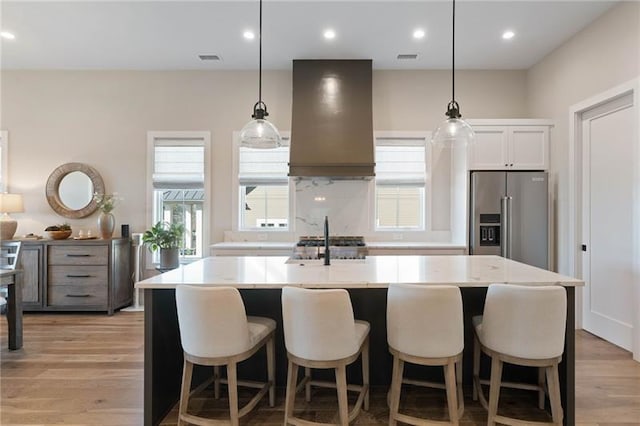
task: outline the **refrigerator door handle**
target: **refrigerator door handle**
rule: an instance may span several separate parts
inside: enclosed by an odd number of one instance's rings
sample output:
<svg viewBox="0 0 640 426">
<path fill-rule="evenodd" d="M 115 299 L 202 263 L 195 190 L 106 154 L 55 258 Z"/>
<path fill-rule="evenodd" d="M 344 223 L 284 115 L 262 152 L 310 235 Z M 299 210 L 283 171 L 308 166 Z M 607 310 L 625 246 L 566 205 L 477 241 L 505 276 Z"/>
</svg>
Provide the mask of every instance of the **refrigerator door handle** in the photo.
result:
<svg viewBox="0 0 640 426">
<path fill-rule="evenodd" d="M 501 256 L 507 258 L 508 256 L 507 243 L 508 245 L 508 227 L 509 223 L 508 216 L 508 200 L 506 196 L 501 198 L 501 242 L 500 246 Z"/>
<path fill-rule="evenodd" d="M 508 222 L 507 239 L 507 257 L 511 260 L 513 255 L 512 252 L 512 242 L 513 244 L 512 237 L 513 233 L 512 230 L 512 226 L 513 220 L 512 222 L 513 201 L 513 197 L 509 196 L 507 199 Z"/>
</svg>

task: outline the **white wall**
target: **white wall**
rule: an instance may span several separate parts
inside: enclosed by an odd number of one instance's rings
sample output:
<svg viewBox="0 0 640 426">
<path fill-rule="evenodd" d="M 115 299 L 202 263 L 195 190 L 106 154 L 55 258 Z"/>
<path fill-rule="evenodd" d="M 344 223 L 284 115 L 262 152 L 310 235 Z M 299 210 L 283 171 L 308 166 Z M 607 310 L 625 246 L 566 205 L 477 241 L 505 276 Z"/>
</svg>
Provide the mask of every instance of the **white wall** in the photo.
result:
<svg viewBox="0 0 640 426">
<path fill-rule="evenodd" d="M 552 131 L 550 155 L 551 163 L 551 178 L 557 231 L 556 260 L 559 272 L 572 274 L 568 260 L 569 247 L 568 234 L 571 221 L 568 214 L 569 208 L 568 176 L 569 158 L 568 146 L 569 142 L 569 107 L 579 102 L 640 75 L 640 2 L 622 2 L 546 57 L 527 71 L 527 95 L 529 116 L 533 118 L 552 118 L 556 123 Z"/>
<path fill-rule="evenodd" d="M 81 220 L 70 220 L 57 216 L 45 201 L 44 188 L 48 176 L 57 166 L 70 161 L 84 162 L 96 168 L 102 175 L 108 192 L 117 192 L 125 199 L 114 211 L 118 224 L 130 223 L 132 232 L 141 232 L 147 225 L 145 188 L 146 170 L 146 132 L 152 130 L 211 130 L 213 171 L 212 180 L 212 213 L 211 242 L 222 241 L 224 231 L 231 229 L 231 160 L 232 132 L 238 130 L 248 121 L 257 92 L 257 72 L 125 71 L 2 71 L 2 111 L 0 129 L 9 131 L 10 190 L 25 195 L 25 213 L 15 215 L 19 223 L 17 235 L 33 232 L 41 234 L 47 225 L 68 221 L 75 229 L 95 227 L 97 214 Z M 450 94 L 450 73 L 445 71 L 376 71 L 374 75 L 374 129 L 379 130 L 432 130 L 443 119 Z M 457 73 L 456 84 L 463 115 L 470 118 L 515 118 L 526 116 L 525 71 L 466 71 Z M 269 108 L 270 118 L 281 131 L 290 129 L 291 103 L 291 73 L 287 71 L 268 71 L 263 74 L 263 97 Z"/>
</svg>

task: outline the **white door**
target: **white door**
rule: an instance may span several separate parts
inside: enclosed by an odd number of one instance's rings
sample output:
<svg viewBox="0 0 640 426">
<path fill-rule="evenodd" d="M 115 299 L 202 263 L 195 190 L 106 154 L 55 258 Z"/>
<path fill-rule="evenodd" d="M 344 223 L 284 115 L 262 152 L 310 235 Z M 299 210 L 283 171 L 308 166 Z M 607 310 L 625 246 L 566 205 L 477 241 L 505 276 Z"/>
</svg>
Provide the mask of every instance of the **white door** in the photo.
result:
<svg viewBox="0 0 640 426">
<path fill-rule="evenodd" d="M 584 329 L 630 351 L 633 347 L 634 301 L 634 231 L 638 218 L 634 218 L 634 180 L 636 151 L 635 128 L 636 110 L 633 105 L 633 94 L 628 94 L 582 113 L 582 142 L 583 162 L 582 166 L 583 200 L 582 210 L 583 278 L 586 283 L 583 300 L 583 325 Z"/>
</svg>

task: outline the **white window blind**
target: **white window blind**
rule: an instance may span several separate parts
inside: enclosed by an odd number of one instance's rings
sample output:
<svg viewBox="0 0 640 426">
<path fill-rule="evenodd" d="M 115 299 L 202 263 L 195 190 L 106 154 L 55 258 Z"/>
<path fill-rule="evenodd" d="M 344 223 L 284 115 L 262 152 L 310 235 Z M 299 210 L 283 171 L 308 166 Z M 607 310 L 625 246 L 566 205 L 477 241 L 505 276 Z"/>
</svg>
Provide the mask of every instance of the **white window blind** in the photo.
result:
<svg viewBox="0 0 640 426">
<path fill-rule="evenodd" d="M 380 139 L 379 137 L 376 141 L 376 185 L 413 186 L 424 186 L 426 177 L 425 148 L 425 138 L 409 138 L 405 139 L 391 138 Z"/>
<path fill-rule="evenodd" d="M 204 141 L 200 139 L 156 139 L 154 142 L 154 166 L 152 179 L 154 188 L 165 189 L 200 189 L 204 188 Z"/>
<path fill-rule="evenodd" d="M 239 185 L 278 185 L 288 183 L 288 172 L 289 150 L 289 146 L 283 146 L 278 148 L 266 150 L 262 149 L 254 149 L 241 147 L 239 150 Z"/>
</svg>

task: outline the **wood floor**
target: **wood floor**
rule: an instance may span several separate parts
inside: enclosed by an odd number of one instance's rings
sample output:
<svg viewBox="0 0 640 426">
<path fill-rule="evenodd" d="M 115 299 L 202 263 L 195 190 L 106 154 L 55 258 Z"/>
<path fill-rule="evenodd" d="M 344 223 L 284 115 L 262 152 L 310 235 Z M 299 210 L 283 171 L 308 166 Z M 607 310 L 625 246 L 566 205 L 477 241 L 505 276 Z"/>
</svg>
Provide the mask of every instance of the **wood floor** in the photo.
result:
<svg viewBox="0 0 640 426">
<path fill-rule="evenodd" d="M 143 313 L 120 312 L 111 317 L 101 314 L 26 314 L 24 321 L 24 349 L 17 351 L 7 351 L 6 320 L 0 318 L 0 425 L 141 425 L 143 392 Z M 633 361 L 630 354 L 585 332 L 577 332 L 576 393 L 577 426 L 621 426 L 640 425 L 640 364 Z M 446 416 L 444 395 L 437 391 L 425 391 L 406 386 L 401 407 L 409 414 L 427 414 L 443 420 Z M 535 409 L 536 398 L 533 393 L 505 390 L 501 396 L 500 411 L 505 414 L 514 413 L 527 415 L 539 420 L 546 420 L 546 414 Z M 335 414 L 335 396 L 330 390 L 317 390 L 310 406 L 300 397 L 295 404 L 305 418 L 331 421 Z M 283 395 L 280 390 L 275 408 L 269 408 L 264 400 L 257 409 L 240 422 L 247 425 L 281 425 L 283 420 Z M 387 425 L 386 389 L 373 389 L 370 412 L 363 412 L 354 422 L 358 425 Z M 213 401 L 208 392 L 200 398 L 195 398 L 189 409 L 220 417 L 224 413 L 226 400 Z M 486 414 L 470 397 L 470 389 L 465 389 L 466 410 L 461 425 L 486 425 Z M 175 424 L 175 410 L 164 420 L 166 425 Z"/>
</svg>

